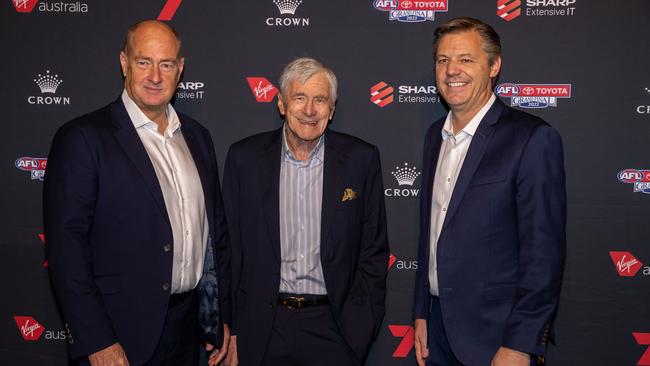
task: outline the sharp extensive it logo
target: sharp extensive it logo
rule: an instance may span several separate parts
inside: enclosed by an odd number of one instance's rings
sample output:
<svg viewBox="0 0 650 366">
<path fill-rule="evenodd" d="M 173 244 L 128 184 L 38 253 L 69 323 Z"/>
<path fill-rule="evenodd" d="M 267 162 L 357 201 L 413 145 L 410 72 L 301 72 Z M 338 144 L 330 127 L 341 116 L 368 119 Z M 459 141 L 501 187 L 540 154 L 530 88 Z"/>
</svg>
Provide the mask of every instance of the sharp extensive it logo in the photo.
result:
<svg viewBox="0 0 650 366">
<path fill-rule="evenodd" d="M 25 341 L 35 341 L 39 339 L 45 330 L 46 329 L 31 316 L 14 316 L 14 319 L 19 330 L 22 336 Z"/>
<path fill-rule="evenodd" d="M 636 275 L 638 271 L 643 267 L 643 263 L 641 262 L 629 252 L 625 251 L 610 251 L 609 253 L 612 260 L 618 272 L 619 276 L 626 277 L 632 277 Z"/>
<path fill-rule="evenodd" d="M 203 99 L 205 91 L 201 90 L 205 87 L 205 83 L 200 81 L 185 81 L 178 84 L 175 96 L 176 99 Z"/>
<path fill-rule="evenodd" d="M 545 108 L 549 106 L 556 107 L 558 98 L 571 98 L 571 84 L 523 84 L 503 83 L 495 87 L 495 93 L 502 97 L 511 97 L 511 106 L 519 106 L 523 108 Z"/>
<path fill-rule="evenodd" d="M 393 336 L 397 337 L 402 339 L 395 350 L 392 355 L 393 358 L 403 358 L 407 357 L 411 350 L 414 346 L 414 327 L 407 325 L 388 325 L 390 331 Z"/>
<path fill-rule="evenodd" d="M 632 332 L 633 336 L 638 344 L 641 345 L 648 346 L 646 350 L 638 361 L 637 365 L 650 366 L 650 333 Z"/>
<path fill-rule="evenodd" d="M 497 15 L 506 21 L 510 21 L 518 17 L 521 13 L 521 0 L 497 0 Z"/>
<path fill-rule="evenodd" d="M 278 89 L 270 82 L 266 78 L 262 77 L 247 77 L 246 79 L 257 102 L 262 102 L 266 103 L 271 102 L 278 93 Z"/>
<path fill-rule="evenodd" d="M 17 12 L 22 13 L 30 13 L 38 2 L 38 0 L 13 0 L 12 2 Z"/>
<path fill-rule="evenodd" d="M 382 81 L 370 87 L 370 101 L 376 105 L 382 108 L 389 104 L 393 102 L 393 91 L 394 91 L 393 87 L 389 85 Z"/>
<path fill-rule="evenodd" d="M 621 182 L 635 185 L 634 186 L 634 193 L 639 192 L 647 194 L 650 194 L 650 170 L 625 169 L 621 171 L 617 174 L 617 179 Z"/>
<path fill-rule="evenodd" d="M 419 1 L 411 0 L 374 0 L 373 5 L 375 9 L 386 12 L 389 12 L 389 21 L 397 20 L 399 22 L 405 22 L 410 23 L 428 21 L 434 21 L 435 12 L 447 12 L 448 8 L 448 0 L 439 0 L 435 1 L 423 0 Z"/>
<path fill-rule="evenodd" d="M 420 174 L 416 167 L 410 167 L 406 161 L 402 167 L 396 166 L 394 170 L 390 172 L 395 178 L 399 187 L 406 186 L 402 188 L 385 188 L 385 196 L 390 197 L 417 197 L 420 188 L 405 188 L 408 187 L 412 187 L 415 181 Z"/>
<path fill-rule="evenodd" d="M 19 157 L 15 162 L 16 168 L 22 171 L 27 171 L 31 172 L 31 179 L 43 181 L 44 179 L 47 162 L 47 158 Z"/>
<path fill-rule="evenodd" d="M 302 4 L 303 0 L 272 0 L 278 9 L 280 15 L 285 17 L 270 17 L 266 19 L 266 24 L 269 26 L 282 26 L 286 27 L 293 26 L 300 26 L 302 27 L 309 26 L 310 20 L 309 18 L 301 18 L 293 17 L 295 14 L 299 6 Z"/>
</svg>

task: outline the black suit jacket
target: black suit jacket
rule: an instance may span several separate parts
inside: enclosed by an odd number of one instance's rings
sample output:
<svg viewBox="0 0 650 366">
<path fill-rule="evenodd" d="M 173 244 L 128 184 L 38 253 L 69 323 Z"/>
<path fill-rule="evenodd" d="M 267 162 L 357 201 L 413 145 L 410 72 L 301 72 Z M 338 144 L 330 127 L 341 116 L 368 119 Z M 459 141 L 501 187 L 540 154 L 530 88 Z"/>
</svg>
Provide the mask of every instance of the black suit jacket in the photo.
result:
<svg viewBox="0 0 650 366">
<path fill-rule="evenodd" d="M 162 193 L 152 164 L 122 102 L 120 98 L 110 105 L 74 120 L 61 127 L 54 138 L 49 156 L 44 188 L 44 219 L 47 255 L 52 282 L 66 322 L 70 355 L 74 358 L 90 354 L 117 342 L 122 345 L 131 364 L 141 364 L 150 357 L 159 339 L 168 305 L 172 272 L 173 244 L 172 232 Z M 227 233 L 219 185 L 217 164 L 209 131 L 187 116 L 178 113 L 182 132 L 196 165 L 204 192 L 206 209 L 220 284 L 220 305 L 227 323 L 230 312 Z"/>
<path fill-rule="evenodd" d="M 385 282 L 387 270 L 388 250 L 382 178 L 378 150 L 373 146 L 353 137 L 329 130 L 325 133 L 321 237 L 321 260 L 325 282 L 334 318 L 346 341 L 360 360 L 365 358 L 371 342 L 378 332 L 385 310 Z M 280 282 L 279 184 L 281 160 L 282 129 L 247 138 L 232 145 L 226 161 L 224 177 L 224 198 L 232 246 L 234 331 L 238 336 L 238 354 L 241 366 L 258 365 L 264 353 L 273 322 Z M 348 187 L 357 193 L 357 199 L 342 202 L 343 194 Z"/>
</svg>

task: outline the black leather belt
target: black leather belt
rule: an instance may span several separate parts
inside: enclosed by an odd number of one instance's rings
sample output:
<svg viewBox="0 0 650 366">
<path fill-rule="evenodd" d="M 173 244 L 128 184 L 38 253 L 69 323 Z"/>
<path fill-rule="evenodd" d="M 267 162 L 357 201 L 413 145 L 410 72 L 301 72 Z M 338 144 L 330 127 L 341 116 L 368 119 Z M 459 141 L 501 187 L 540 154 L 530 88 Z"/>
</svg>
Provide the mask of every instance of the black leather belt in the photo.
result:
<svg viewBox="0 0 650 366">
<path fill-rule="evenodd" d="M 309 307 L 325 305 L 329 304 L 329 299 L 327 295 L 294 294 L 280 293 L 278 296 L 278 304 L 286 307 L 290 309 L 299 309 Z"/>
<path fill-rule="evenodd" d="M 194 290 L 193 290 L 181 293 L 171 294 L 169 300 L 169 306 L 176 306 L 181 304 L 189 297 L 194 293 Z"/>
</svg>

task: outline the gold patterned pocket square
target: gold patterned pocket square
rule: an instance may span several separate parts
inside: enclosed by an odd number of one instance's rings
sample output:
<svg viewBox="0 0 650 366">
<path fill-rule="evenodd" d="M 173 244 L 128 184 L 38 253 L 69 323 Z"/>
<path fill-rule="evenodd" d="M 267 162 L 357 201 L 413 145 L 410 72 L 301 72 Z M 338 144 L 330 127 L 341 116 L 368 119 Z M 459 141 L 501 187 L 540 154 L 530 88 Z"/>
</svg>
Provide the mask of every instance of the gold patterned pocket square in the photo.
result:
<svg viewBox="0 0 650 366">
<path fill-rule="evenodd" d="M 343 196 L 341 200 L 343 202 L 350 201 L 357 198 L 357 193 L 350 188 L 345 188 Z"/>
</svg>

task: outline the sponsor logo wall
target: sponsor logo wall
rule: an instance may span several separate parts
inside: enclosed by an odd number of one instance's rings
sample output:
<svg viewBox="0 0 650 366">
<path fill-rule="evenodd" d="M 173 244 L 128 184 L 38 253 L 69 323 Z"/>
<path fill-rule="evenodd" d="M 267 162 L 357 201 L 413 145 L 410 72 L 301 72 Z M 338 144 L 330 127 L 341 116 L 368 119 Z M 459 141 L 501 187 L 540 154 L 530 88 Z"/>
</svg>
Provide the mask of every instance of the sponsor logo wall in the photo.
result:
<svg viewBox="0 0 650 366">
<path fill-rule="evenodd" d="M 548 349 L 547 364 L 555 366 L 594 365 L 650 365 L 650 326 L 647 304 L 650 271 L 649 226 L 645 223 L 650 207 L 650 172 L 646 148 L 650 140 L 650 84 L 646 77 L 650 58 L 646 38 L 650 31 L 650 2 L 644 0 L 612 4 L 580 0 L 494 0 L 483 2 L 464 0 L 327 0 L 191 1 L 174 0 L 108 1 L 70 0 L 4 0 L 3 66 L 3 143 L 0 152 L 3 188 L 0 192 L 0 276 L 5 278 L 0 320 L 0 360 L 7 365 L 42 365 L 44 355 L 52 366 L 68 366 L 65 343 L 66 335 L 49 283 L 42 218 L 42 183 L 47 177 L 47 156 L 54 133 L 64 122 L 114 101 L 123 90 L 118 58 L 126 28 L 140 19 L 160 19 L 174 26 L 182 36 L 186 70 L 175 91 L 175 107 L 204 124 L 212 134 L 220 170 L 230 144 L 252 134 L 277 128 L 283 123 L 277 109 L 277 77 L 288 61 L 297 56 L 317 57 L 336 72 L 339 81 L 338 100 L 331 128 L 357 136 L 377 146 L 381 155 L 391 254 L 388 263 L 387 313 L 378 338 L 369 355 L 366 366 L 413 365 L 412 285 L 418 265 L 417 253 L 419 208 L 424 166 L 421 158 L 424 135 L 431 123 L 446 115 L 448 107 L 438 93 L 433 72 L 432 30 L 453 17 L 468 15 L 487 21 L 500 33 L 503 49 L 502 70 L 492 92 L 508 106 L 543 118 L 559 131 L 564 142 L 569 206 L 567 224 L 568 249 L 560 305 L 556 320 L 557 344 Z"/>
</svg>

